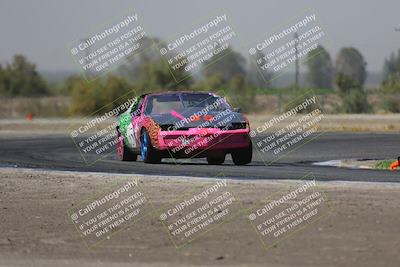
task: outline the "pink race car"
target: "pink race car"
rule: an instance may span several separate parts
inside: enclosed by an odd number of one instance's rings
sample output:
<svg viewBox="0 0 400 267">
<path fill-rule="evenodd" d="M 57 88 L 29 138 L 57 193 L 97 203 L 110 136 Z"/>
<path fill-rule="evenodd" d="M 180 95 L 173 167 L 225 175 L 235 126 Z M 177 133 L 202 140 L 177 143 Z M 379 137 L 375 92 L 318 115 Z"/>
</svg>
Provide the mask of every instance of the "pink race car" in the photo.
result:
<svg viewBox="0 0 400 267">
<path fill-rule="evenodd" d="M 194 92 L 165 92 L 146 94 L 134 99 L 134 103 L 123 113 L 119 117 L 117 125 L 118 139 L 118 157 L 124 161 L 136 161 L 139 154 L 145 163 L 160 163 L 163 158 L 199 158 L 206 157 L 209 164 L 223 164 L 226 154 L 231 153 L 234 164 L 241 165 L 250 163 L 252 159 L 252 143 L 248 134 L 250 130 L 248 119 L 238 110 L 233 110 L 224 99 L 212 93 Z"/>
</svg>

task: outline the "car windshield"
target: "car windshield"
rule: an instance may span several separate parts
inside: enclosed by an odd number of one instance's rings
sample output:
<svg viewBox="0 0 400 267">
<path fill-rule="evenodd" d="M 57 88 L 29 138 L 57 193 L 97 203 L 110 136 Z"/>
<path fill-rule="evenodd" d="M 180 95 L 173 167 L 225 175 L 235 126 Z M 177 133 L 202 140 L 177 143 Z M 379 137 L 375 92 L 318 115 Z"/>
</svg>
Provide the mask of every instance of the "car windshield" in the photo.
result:
<svg viewBox="0 0 400 267">
<path fill-rule="evenodd" d="M 203 93 L 176 93 L 172 94 L 168 94 L 156 95 L 149 96 L 145 110 L 145 114 L 157 114 L 168 113 L 174 110 L 180 110 L 192 108 L 205 108 L 208 106 L 213 106 L 212 110 L 219 111 L 223 110 L 230 109 L 229 105 L 220 97 L 209 94 Z"/>
</svg>

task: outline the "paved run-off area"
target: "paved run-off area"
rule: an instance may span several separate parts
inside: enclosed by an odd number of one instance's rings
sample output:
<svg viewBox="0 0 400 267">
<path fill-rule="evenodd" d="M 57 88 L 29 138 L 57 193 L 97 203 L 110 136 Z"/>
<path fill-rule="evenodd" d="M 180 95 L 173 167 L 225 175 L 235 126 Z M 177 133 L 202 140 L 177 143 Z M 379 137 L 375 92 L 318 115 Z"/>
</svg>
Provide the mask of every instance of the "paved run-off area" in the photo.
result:
<svg viewBox="0 0 400 267">
<path fill-rule="evenodd" d="M 171 242 L 159 218 L 153 213 L 116 234 L 112 238 L 89 250 L 80 238 L 71 220 L 67 215 L 67 210 L 95 194 L 111 188 L 114 184 L 138 177 L 140 186 L 147 192 L 148 199 L 155 211 L 174 201 L 177 195 L 187 190 L 200 190 L 216 182 L 212 179 L 196 178 L 147 176 L 139 175 L 67 172 L 55 172 L 25 169 L 1 168 L 0 173 L 0 265 L 27 266 L 183 266 L 198 265 L 255 266 L 398 266 L 400 259 L 399 249 L 400 245 L 399 226 L 400 184 L 394 183 L 335 182 L 317 182 L 319 188 L 326 196 L 328 206 L 325 216 L 268 249 L 263 247 L 254 229 L 250 226 L 245 211 L 230 221 L 217 227 L 180 249 L 176 249 Z M 279 180 L 227 180 L 230 186 L 244 206 L 253 205 L 262 205 L 264 199 L 294 183 L 294 181 Z"/>
</svg>

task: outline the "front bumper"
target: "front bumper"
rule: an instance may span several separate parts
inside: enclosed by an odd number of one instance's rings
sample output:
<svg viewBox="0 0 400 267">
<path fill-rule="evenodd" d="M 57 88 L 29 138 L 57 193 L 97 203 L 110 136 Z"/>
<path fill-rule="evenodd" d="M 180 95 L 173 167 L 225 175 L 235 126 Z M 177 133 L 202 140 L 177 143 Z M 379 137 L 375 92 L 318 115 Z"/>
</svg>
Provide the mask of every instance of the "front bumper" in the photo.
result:
<svg viewBox="0 0 400 267">
<path fill-rule="evenodd" d="M 248 147 L 251 142 L 248 134 L 250 130 L 249 129 L 223 130 L 216 128 L 191 128 L 184 131 L 160 131 L 158 135 L 159 150 L 168 150 L 173 153 L 182 153 L 182 151 L 189 153 L 201 151 L 206 149 L 211 150 L 225 150 Z"/>
</svg>

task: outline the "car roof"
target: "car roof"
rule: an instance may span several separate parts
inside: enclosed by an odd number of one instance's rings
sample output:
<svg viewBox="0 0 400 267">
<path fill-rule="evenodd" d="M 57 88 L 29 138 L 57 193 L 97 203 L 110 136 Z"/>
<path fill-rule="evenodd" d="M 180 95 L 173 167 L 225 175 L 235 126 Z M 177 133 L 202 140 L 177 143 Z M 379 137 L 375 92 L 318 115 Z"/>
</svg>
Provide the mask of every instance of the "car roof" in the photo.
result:
<svg viewBox="0 0 400 267">
<path fill-rule="evenodd" d="M 147 95 L 151 96 L 154 95 L 159 95 L 176 94 L 183 94 L 181 93 L 190 94 L 209 94 L 213 95 L 215 94 L 211 92 L 201 91 L 166 91 L 162 92 L 158 92 L 142 94 L 141 97 L 145 97 Z"/>
</svg>

